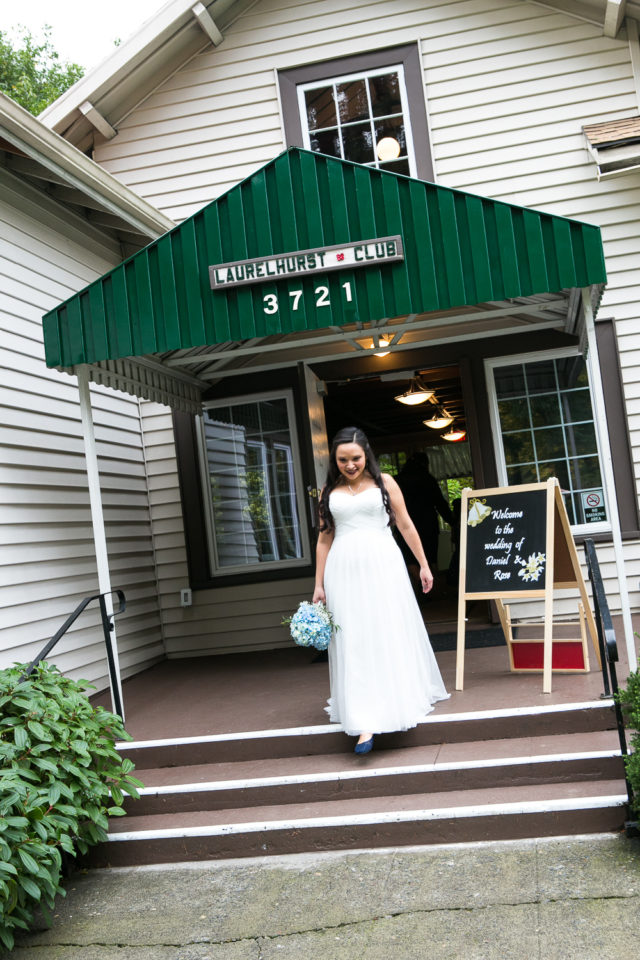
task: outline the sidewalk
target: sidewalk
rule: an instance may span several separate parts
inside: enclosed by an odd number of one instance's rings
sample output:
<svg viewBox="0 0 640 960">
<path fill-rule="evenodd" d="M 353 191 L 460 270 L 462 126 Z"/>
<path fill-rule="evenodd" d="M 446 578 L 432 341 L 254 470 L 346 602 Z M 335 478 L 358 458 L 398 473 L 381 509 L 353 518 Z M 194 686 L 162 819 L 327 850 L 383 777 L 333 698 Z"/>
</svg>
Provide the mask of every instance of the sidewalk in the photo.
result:
<svg viewBox="0 0 640 960">
<path fill-rule="evenodd" d="M 20 938 L 10 960 L 277 960 L 485 960 L 626 960 L 637 956 L 640 909 L 640 841 L 604 834 L 592 836 L 310 855 L 92 871 L 74 876 L 67 884 L 68 898 L 59 901 L 53 928 Z"/>
</svg>

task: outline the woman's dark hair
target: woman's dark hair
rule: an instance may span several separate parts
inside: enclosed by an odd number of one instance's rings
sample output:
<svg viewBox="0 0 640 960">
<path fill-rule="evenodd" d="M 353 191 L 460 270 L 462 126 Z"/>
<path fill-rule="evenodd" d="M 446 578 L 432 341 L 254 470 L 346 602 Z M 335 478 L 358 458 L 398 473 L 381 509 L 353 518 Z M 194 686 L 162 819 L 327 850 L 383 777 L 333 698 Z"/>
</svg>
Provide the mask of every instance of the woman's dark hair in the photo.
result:
<svg viewBox="0 0 640 960">
<path fill-rule="evenodd" d="M 343 478 L 337 466 L 336 453 L 338 446 L 345 444 L 355 443 L 363 449 L 365 456 L 365 469 L 380 489 L 384 506 L 389 517 L 389 524 L 395 523 L 395 515 L 391 504 L 389 495 L 381 475 L 380 469 L 367 437 L 363 431 L 356 427 L 346 427 L 339 431 L 333 438 L 330 452 L 330 459 L 326 482 L 323 488 L 319 503 L 320 531 L 325 532 L 331 532 L 336 528 L 329 506 L 329 497 L 331 492 L 342 482 Z"/>
</svg>

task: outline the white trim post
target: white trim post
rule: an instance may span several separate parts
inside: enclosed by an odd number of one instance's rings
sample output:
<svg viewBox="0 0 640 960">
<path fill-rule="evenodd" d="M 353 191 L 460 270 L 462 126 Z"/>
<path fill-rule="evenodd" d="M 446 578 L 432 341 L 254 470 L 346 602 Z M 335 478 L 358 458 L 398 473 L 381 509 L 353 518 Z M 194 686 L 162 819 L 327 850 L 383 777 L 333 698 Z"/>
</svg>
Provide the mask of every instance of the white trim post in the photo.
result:
<svg viewBox="0 0 640 960">
<path fill-rule="evenodd" d="M 105 529 L 101 495 L 99 473 L 90 395 L 88 370 L 85 365 L 80 365 L 75 368 L 78 384 L 82 428 L 88 483 L 94 542 L 97 567 L 99 592 L 106 595 L 105 600 L 107 611 L 113 626 L 111 634 L 113 657 L 120 704 L 122 705 L 122 717 L 124 721 L 124 710 L 115 626 L 112 616 L 113 606 Z M 110 684 L 113 710 L 117 713 L 115 693 L 110 675 Z"/>
<path fill-rule="evenodd" d="M 586 358 L 593 401 L 595 425 L 598 437 L 608 514 L 611 524 L 624 630 L 629 664 L 630 671 L 638 669 L 626 576 L 619 514 L 615 490 L 612 455 L 607 422 L 603 390 L 590 288 L 582 288 L 582 297 L 587 347 Z"/>
</svg>

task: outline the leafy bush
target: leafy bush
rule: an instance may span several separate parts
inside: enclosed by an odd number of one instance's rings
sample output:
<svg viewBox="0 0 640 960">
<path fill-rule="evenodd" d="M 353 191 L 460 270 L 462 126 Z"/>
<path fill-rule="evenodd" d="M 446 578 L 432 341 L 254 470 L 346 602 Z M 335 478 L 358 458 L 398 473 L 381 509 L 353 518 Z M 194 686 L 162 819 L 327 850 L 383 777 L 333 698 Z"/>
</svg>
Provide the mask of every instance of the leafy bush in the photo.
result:
<svg viewBox="0 0 640 960">
<path fill-rule="evenodd" d="M 100 707 L 94 709 L 84 692 L 90 685 L 66 678 L 53 666 L 43 662 L 27 680 L 20 681 L 26 667 L 18 665 L 0 672 L 0 942 L 10 950 L 14 944 L 14 928 L 28 929 L 37 906 L 50 924 L 55 895 L 65 893 L 60 884 L 64 857 L 86 852 L 89 847 L 106 839 L 107 815 L 123 815 L 123 793 L 136 797 L 140 782 L 129 775 L 135 766 L 129 759 L 122 759 L 114 746 L 115 739 L 130 739 L 118 717 Z"/>
<path fill-rule="evenodd" d="M 634 796 L 633 809 L 640 815 L 640 671 L 630 673 L 627 682 L 627 687 L 619 690 L 618 697 L 627 725 L 634 731 L 631 736 L 630 743 L 631 753 L 625 759 L 626 773 L 633 790 Z"/>
</svg>

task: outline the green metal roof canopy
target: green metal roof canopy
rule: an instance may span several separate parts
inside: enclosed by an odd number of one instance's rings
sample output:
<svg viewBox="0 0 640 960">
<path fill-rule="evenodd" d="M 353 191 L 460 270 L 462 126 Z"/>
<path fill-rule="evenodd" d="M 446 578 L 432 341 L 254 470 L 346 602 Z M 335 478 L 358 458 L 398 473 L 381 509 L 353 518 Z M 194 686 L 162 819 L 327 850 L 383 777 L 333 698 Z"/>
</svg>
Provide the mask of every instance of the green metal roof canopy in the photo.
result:
<svg viewBox="0 0 640 960">
<path fill-rule="evenodd" d="M 320 155 L 292 147 L 219 198 L 43 317 L 47 365 L 62 368 L 123 358 L 147 357 L 183 349 L 417 314 L 604 283 L 606 275 L 599 227 Z M 356 267 L 211 290 L 209 266 L 395 236 L 401 236 L 405 259 Z M 318 303 L 318 284 L 328 287 L 325 303 Z M 291 294 L 292 280 L 302 292 L 298 298 Z"/>
</svg>

